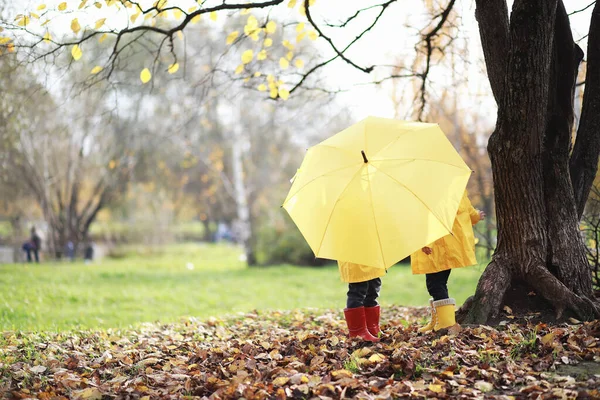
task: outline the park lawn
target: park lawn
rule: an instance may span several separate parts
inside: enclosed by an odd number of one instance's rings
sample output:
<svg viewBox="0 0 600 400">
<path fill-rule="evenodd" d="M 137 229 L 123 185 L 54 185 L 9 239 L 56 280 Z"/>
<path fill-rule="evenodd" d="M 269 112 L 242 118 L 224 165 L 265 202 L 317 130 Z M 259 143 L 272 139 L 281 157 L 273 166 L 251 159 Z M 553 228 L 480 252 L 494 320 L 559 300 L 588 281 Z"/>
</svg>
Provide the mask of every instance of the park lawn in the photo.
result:
<svg viewBox="0 0 600 400">
<path fill-rule="evenodd" d="M 180 244 L 140 253 L 127 252 L 123 259 L 105 259 L 98 263 L 87 265 L 78 262 L 4 265 L 0 266 L 0 330 L 48 331 L 95 328 L 118 328 L 135 327 L 144 322 L 170 323 L 192 316 L 203 320 L 213 316 L 218 318 L 252 310 L 284 310 L 300 308 L 343 309 L 347 285 L 340 281 L 336 265 L 318 268 L 284 265 L 249 269 L 240 259 L 241 249 L 226 245 L 194 244 Z M 428 298 L 423 276 L 412 276 L 409 265 L 397 265 L 390 269 L 384 278 L 380 300 L 383 305 L 425 306 Z M 450 291 L 460 305 L 474 290 L 484 266 L 474 266 L 453 271 L 449 284 Z"/>
</svg>

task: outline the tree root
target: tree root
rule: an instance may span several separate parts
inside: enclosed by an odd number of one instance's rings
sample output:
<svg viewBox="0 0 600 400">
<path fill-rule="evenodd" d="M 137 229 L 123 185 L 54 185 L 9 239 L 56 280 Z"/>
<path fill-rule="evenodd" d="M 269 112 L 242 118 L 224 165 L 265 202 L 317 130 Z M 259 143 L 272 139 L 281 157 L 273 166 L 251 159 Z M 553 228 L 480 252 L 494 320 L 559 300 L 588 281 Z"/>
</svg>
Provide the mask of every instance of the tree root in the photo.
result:
<svg viewBox="0 0 600 400">
<path fill-rule="evenodd" d="M 458 320 L 464 324 L 485 324 L 491 318 L 495 318 L 498 314 L 506 292 L 510 285 L 511 281 L 511 270 L 494 259 L 486 268 L 479 281 L 475 295 L 471 298 L 459 309 Z"/>
<path fill-rule="evenodd" d="M 543 265 L 536 265 L 529 269 L 525 280 L 533 289 L 553 306 L 556 311 L 556 318 L 560 319 L 566 310 L 571 310 L 582 320 L 589 320 L 600 317 L 600 308 L 598 304 L 589 298 L 579 296 L 569 289 Z"/>
</svg>

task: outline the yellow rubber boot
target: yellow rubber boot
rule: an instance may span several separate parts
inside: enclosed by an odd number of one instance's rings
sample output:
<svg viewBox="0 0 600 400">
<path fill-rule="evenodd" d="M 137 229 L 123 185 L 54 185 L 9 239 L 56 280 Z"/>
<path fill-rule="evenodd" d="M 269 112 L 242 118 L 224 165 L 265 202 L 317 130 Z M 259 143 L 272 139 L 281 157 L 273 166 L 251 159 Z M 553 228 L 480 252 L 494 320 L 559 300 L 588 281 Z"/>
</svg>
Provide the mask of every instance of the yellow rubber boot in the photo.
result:
<svg viewBox="0 0 600 400">
<path fill-rule="evenodd" d="M 423 333 L 431 331 L 434 329 L 436 322 L 436 316 L 435 309 L 433 306 L 433 298 L 430 298 L 429 300 L 431 315 L 431 319 L 429 323 L 418 329 L 418 332 Z"/>
<path fill-rule="evenodd" d="M 433 302 L 434 312 L 436 315 L 436 320 L 435 325 L 433 330 L 437 331 L 441 329 L 448 328 L 456 324 L 455 315 L 455 306 L 456 302 L 452 297 L 447 299 L 439 300 Z"/>
</svg>

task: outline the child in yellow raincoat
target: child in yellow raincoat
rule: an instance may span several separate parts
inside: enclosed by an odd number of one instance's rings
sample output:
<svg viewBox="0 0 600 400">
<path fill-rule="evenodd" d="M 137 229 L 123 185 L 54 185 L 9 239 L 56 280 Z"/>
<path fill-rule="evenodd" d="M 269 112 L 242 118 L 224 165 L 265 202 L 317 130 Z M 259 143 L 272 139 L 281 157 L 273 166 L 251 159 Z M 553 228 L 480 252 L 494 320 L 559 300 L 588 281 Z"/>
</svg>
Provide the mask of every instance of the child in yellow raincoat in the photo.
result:
<svg viewBox="0 0 600 400">
<path fill-rule="evenodd" d="M 471 226 L 485 218 L 485 212 L 474 209 L 465 191 L 460 203 L 456 218 L 452 230 L 452 234 L 445 236 L 411 255 L 411 265 L 413 274 L 426 274 L 426 286 L 430 295 L 431 321 L 418 331 L 422 332 L 435 331 L 455 325 L 455 300 L 449 297 L 447 286 L 448 278 L 452 269 L 476 264 L 474 232 Z"/>
<path fill-rule="evenodd" d="M 381 281 L 380 277 L 385 274 L 385 270 L 358 264 L 347 262 L 338 261 L 338 265 L 342 281 L 347 282 L 348 287 L 346 307 L 344 313 L 349 332 L 349 337 L 360 337 L 367 341 L 375 342 L 379 341 L 378 337 L 380 330 L 379 324 L 380 316 L 380 307 L 377 300 L 381 286 Z"/>
</svg>

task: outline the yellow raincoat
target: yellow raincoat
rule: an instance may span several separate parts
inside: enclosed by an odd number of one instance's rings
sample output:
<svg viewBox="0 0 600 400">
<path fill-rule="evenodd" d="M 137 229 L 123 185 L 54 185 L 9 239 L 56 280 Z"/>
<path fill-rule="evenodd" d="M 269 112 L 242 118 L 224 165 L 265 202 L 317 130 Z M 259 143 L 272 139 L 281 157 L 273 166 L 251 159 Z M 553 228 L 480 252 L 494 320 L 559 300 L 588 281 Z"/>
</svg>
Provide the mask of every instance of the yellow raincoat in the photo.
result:
<svg viewBox="0 0 600 400">
<path fill-rule="evenodd" d="M 447 269 L 456 268 L 473 265 L 477 263 L 475 255 L 475 243 L 472 225 L 476 224 L 480 219 L 479 212 L 474 208 L 465 192 L 462 198 L 452 230 L 453 234 L 445 236 L 428 246 L 432 249 L 432 254 L 428 255 L 421 250 L 419 250 L 411 255 L 411 265 L 413 274 L 422 274 L 439 272 Z"/>
<path fill-rule="evenodd" d="M 340 274 L 340 277 L 343 282 L 351 283 L 362 282 L 370 280 L 375 278 L 380 277 L 386 274 L 386 270 L 381 268 L 372 267 L 354 263 L 348 262 L 338 261 L 338 265 Z"/>
</svg>

